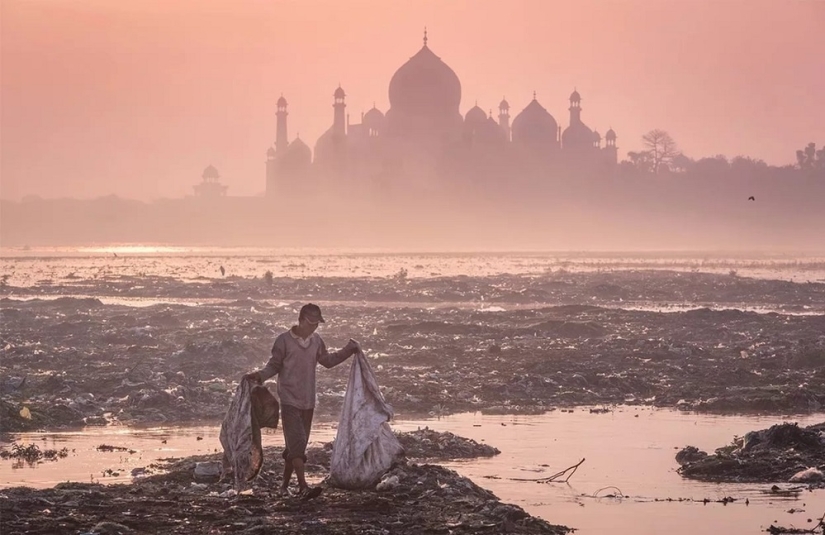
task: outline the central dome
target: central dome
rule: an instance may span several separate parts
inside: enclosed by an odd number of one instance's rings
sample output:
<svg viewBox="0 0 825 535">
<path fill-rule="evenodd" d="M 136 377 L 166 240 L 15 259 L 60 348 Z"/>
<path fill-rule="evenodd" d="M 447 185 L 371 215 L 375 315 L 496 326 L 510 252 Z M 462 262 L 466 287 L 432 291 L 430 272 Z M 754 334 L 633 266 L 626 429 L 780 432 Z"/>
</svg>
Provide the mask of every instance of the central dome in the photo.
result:
<svg viewBox="0 0 825 535">
<path fill-rule="evenodd" d="M 392 77 L 389 87 L 389 96 L 391 108 L 407 113 L 457 112 L 460 104 L 461 96 L 461 85 L 458 77 L 453 70 L 431 51 L 425 43 L 421 50 L 400 67 Z"/>
<path fill-rule="evenodd" d="M 514 142 L 532 145 L 541 145 L 545 144 L 555 146 L 557 145 L 557 132 L 558 126 L 556 121 L 548 111 L 534 98 L 526 108 L 516 116 L 512 124 L 512 136 Z"/>
</svg>

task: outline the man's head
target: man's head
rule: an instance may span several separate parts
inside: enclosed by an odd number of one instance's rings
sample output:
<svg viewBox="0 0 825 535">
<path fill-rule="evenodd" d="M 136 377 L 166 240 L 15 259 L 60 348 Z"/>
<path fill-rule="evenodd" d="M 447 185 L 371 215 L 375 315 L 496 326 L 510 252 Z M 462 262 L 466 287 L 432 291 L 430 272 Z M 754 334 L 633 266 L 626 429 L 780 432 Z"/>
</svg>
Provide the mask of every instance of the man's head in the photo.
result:
<svg viewBox="0 0 825 535">
<path fill-rule="evenodd" d="M 325 321 L 321 313 L 321 310 L 319 306 L 315 304 L 310 303 L 303 306 L 300 311 L 298 320 L 299 324 L 298 325 L 301 330 L 308 335 L 315 331 L 320 323 L 324 323 Z"/>
</svg>

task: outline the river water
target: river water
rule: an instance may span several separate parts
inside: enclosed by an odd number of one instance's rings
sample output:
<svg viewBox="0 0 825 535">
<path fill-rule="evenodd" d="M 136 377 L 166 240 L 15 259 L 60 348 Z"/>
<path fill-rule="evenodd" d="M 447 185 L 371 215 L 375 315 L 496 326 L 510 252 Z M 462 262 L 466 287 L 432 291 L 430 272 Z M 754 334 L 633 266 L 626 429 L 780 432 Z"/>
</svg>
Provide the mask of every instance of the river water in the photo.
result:
<svg viewBox="0 0 825 535">
<path fill-rule="evenodd" d="M 487 415 L 468 413 L 433 419 L 395 421 L 394 428 L 404 431 L 426 426 L 495 445 L 502 453 L 496 457 L 446 464 L 503 499 L 551 522 L 578 528 L 580 534 L 610 533 L 639 535 L 669 533 L 680 535 L 703 533 L 747 534 L 763 532 L 771 523 L 810 528 L 825 511 L 825 491 L 803 492 L 794 497 L 779 498 L 766 492 L 770 484 L 714 484 L 683 480 L 676 472 L 675 452 L 688 443 L 710 452 L 730 441 L 733 436 L 788 421 L 806 425 L 825 421 L 825 414 L 786 417 L 768 416 L 718 416 L 639 407 L 620 407 L 607 414 L 595 414 L 583 407 L 570 412 L 553 411 L 542 415 Z M 4 460 L 0 464 L 0 486 L 48 487 L 62 481 L 129 482 L 131 469 L 144 466 L 157 459 L 210 453 L 220 449 L 217 426 L 133 429 L 129 428 L 92 428 L 76 432 L 18 434 L 4 437 L 4 442 L 35 443 L 42 448 L 70 448 L 69 458 L 34 466 Z M 517 480 L 544 478 L 580 461 L 586 459 L 567 483 L 544 484 Z M 334 439 L 335 422 L 320 422 L 313 430 L 313 443 Z M 283 445 L 281 430 L 265 430 L 264 445 Z M 130 448 L 134 453 L 96 451 L 101 444 Z M 726 505 L 712 502 L 727 496 L 738 499 Z M 118 476 L 103 475 L 108 468 Z M 624 498 L 597 497 L 622 494 Z"/>
<path fill-rule="evenodd" d="M 268 270 L 275 277 L 305 278 L 310 277 L 390 277 L 403 270 L 409 278 L 452 277 L 457 276 L 481 277 L 505 274 L 539 275 L 554 271 L 581 272 L 639 270 L 661 270 L 723 274 L 734 272 L 746 277 L 804 282 L 825 280 L 825 251 L 816 253 L 649 252 L 444 252 L 439 253 L 360 250 L 205 247 L 180 247 L 141 245 L 114 245 L 97 247 L 72 247 L 0 248 L 0 272 L 7 284 L 19 287 L 35 286 L 47 282 L 122 277 L 168 277 L 196 283 L 223 276 L 222 266 L 227 277 L 260 277 Z"/>
</svg>

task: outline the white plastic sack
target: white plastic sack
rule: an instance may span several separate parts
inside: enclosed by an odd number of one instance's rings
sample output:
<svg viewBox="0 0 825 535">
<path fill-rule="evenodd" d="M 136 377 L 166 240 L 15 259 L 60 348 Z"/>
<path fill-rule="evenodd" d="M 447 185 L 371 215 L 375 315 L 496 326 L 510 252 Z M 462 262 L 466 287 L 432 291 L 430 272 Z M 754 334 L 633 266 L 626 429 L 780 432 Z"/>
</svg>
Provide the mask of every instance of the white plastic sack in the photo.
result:
<svg viewBox="0 0 825 535">
<path fill-rule="evenodd" d="M 393 433 L 388 422 L 393 418 L 393 410 L 384 400 L 367 359 L 360 350 L 354 357 L 332 453 L 329 482 L 333 486 L 350 489 L 361 489 L 374 486 L 391 466 L 397 457 L 403 453 L 403 448 Z"/>
</svg>

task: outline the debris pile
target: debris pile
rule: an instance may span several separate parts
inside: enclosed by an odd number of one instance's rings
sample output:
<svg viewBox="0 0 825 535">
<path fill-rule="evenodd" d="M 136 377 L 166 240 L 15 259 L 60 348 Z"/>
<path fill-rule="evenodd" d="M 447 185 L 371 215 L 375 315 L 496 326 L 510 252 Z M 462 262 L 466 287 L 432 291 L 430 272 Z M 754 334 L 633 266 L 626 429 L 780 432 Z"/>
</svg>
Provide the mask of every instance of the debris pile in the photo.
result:
<svg viewBox="0 0 825 535">
<path fill-rule="evenodd" d="M 489 445 L 479 443 L 473 440 L 457 436 L 449 432 L 438 432 L 425 427 L 415 431 L 396 434 L 404 449 L 407 457 L 416 459 L 439 460 L 452 460 L 494 456 L 501 453 L 498 449 Z"/>
<path fill-rule="evenodd" d="M 802 428 L 795 424 L 786 423 L 775 425 L 767 429 L 747 433 L 744 437 L 736 437 L 731 444 L 717 449 L 714 455 L 709 455 L 690 446 L 679 452 L 676 457 L 681 466 L 678 470 L 681 475 L 687 478 L 718 482 L 783 482 L 806 483 L 815 487 L 825 487 L 825 479 L 822 472 L 825 468 L 825 421 L 823 423 Z"/>
<path fill-rule="evenodd" d="M 29 464 L 33 464 L 45 461 L 55 461 L 67 457 L 70 451 L 65 447 L 59 450 L 53 449 L 49 449 L 41 450 L 37 444 L 22 444 L 14 443 L 8 448 L 4 448 L 0 449 L 0 458 L 7 459 L 22 460 Z"/>
<path fill-rule="evenodd" d="M 251 494 L 235 494 L 230 480 L 219 481 L 196 479 L 195 467 L 219 460 L 219 454 L 174 460 L 153 467 L 163 473 L 137 478 L 129 485 L 111 485 L 63 483 L 52 489 L 40 490 L 19 487 L 0 491 L 0 531 L 11 533 L 23 532 L 33 534 L 76 532 L 104 533 L 102 527 L 146 533 L 207 533 L 214 532 L 308 534 L 337 534 L 436 533 L 473 534 L 481 532 L 500 533 L 562 535 L 571 531 L 531 516 L 519 507 L 502 503 L 496 496 L 453 471 L 436 465 L 414 463 L 411 459 L 400 462 L 386 474 L 377 489 L 354 491 L 326 488 L 320 496 L 308 502 L 292 496 L 282 496 L 277 493 L 281 469 L 279 451 L 269 447 L 265 451 L 266 467 L 254 482 Z M 448 444 L 447 450 L 463 456 L 472 444 L 452 435 L 439 438 L 435 432 L 401 434 L 411 451 L 430 452 L 434 443 Z M 318 478 L 327 472 L 317 461 L 332 447 L 328 444 L 309 450 L 308 477 Z"/>
</svg>

